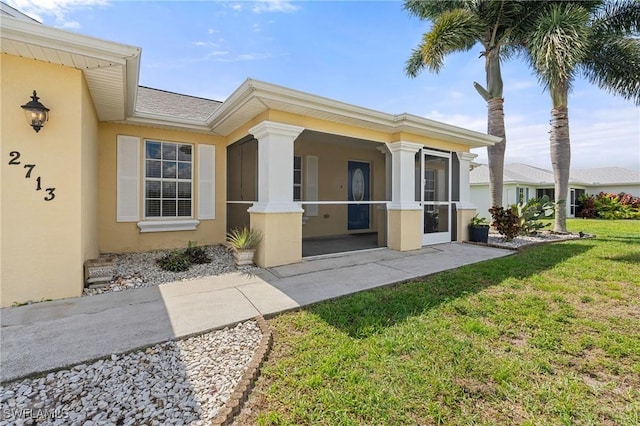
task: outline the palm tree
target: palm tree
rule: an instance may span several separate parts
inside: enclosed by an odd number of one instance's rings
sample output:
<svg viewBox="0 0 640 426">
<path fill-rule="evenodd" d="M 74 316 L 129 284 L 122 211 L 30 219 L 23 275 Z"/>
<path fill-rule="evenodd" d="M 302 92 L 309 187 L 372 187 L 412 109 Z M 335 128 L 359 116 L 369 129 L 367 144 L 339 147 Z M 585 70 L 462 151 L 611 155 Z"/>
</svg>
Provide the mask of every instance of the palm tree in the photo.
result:
<svg viewBox="0 0 640 426">
<path fill-rule="evenodd" d="M 537 15 L 528 27 L 521 27 L 512 33 L 513 40 L 518 42 L 542 84 L 549 91 L 552 101 L 550 139 L 550 154 L 554 174 L 555 198 L 560 208 L 556 209 L 554 232 L 566 232 L 566 202 L 568 191 L 570 160 L 570 143 L 568 105 L 568 95 L 576 78 L 580 75 L 603 89 L 640 104 L 640 41 L 637 36 L 640 29 L 640 2 L 633 0 L 609 1 L 603 0 L 580 2 L 551 2 L 546 5 L 546 11 Z"/>
<path fill-rule="evenodd" d="M 432 72 L 438 73 L 442 68 L 445 56 L 451 53 L 471 50 L 478 42 L 484 47 L 481 56 L 485 57 L 486 88 L 474 81 L 474 87 L 488 104 L 488 134 L 500 138 L 501 142 L 487 148 L 488 154 L 490 181 L 491 205 L 502 206 L 504 158 L 506 139 L 503 103 L 503 85 L 500 62 L 513 29 L 527 21 L 535 10 L 541 8 L 541 3 L 533 2 L 529 6 L 526 2 L 516 1 L 474 0 L 470 1 L 456 0 L 406 0 L 404 6 L 410 13 L 422 19 L 430 20 L 433 24 L 429 32 L 425 33 L 421 43 L 413 51 L 406 64 L 405 71 L 410 77 L 414 77 L 425 67 Z"/>
</svg>

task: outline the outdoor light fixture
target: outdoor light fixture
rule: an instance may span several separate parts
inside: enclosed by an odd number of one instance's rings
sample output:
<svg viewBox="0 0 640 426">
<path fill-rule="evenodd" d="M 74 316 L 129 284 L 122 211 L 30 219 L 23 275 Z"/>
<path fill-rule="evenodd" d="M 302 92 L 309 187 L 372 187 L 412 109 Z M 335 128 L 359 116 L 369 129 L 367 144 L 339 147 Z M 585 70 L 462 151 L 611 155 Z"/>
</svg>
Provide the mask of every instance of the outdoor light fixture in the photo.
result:
<svg viewBox="0 0 640 426">
<path fill-rule="evenodd" d="M 24 109 L 27 122 L 37 133 L 44 125 L 44 124 L 48 119 L 48 115 L 49 109 L 42 104 L 38 101 L 39 97 L 37 95 L 35 89 L 31 98 L 32 100 L 25 104 L 20 107 Z"/>
</svg>

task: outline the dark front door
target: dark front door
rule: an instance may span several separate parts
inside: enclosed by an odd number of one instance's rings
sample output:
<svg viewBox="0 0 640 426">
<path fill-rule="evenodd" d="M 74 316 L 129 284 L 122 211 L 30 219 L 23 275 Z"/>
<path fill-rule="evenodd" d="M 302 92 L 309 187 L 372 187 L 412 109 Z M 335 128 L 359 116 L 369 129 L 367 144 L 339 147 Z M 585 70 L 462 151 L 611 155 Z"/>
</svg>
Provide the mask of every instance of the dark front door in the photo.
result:
<svg viewBox="0 0 640 426">
<path fill-rule="evenodd" d="M 348 201 L 366 202 L 370 201 L 370 164 L 365 162 L 348 161 Z M 370 229 L 370 204 L 348 204 L 348 230 Z"/>
</svg>

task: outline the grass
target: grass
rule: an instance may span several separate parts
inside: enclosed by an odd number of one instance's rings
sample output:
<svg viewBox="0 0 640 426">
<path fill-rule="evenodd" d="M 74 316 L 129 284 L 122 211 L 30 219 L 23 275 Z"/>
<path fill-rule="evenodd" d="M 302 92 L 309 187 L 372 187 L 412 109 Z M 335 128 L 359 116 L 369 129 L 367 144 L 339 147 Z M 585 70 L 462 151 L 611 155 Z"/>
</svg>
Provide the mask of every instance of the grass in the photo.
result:
<svg viewBox="0 0 640 426">
<path fill-rule="evenodd" d="M 278 316 L 269 322 L 276 331 L 275 345 L 247 407 L 238 419 L 236 424 L 283 425 L 473 425 L 514 424 L 537 425 L 640 425 L 640 221 L 570 220 L 570 230 L 596 234 L 597 238 L 542 245 L 511 256 L 438 274 L 424 280 L 366 292 Z"/>
</svg>

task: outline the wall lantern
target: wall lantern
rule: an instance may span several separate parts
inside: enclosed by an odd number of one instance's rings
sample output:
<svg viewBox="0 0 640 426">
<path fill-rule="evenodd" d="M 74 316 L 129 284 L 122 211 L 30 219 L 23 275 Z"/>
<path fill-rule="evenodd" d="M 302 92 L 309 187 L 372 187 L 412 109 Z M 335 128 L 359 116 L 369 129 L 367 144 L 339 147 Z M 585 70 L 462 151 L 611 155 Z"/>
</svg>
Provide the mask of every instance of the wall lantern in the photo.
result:
<svg viewBox="0 0 640 426">
<path fill-rule="evenodd" d="M 32 100 L 25 104 L 20 107 L 24 109 L 26 118 L 29 125 L 31 125 L 37 133 L 44 125 L 44 124 L 48 119 L 48 115 L 49 109 L 42 104 L 38 101 L 39 97 L 37 95 L 35 89 L 31 98 Z"/>
</svg>

